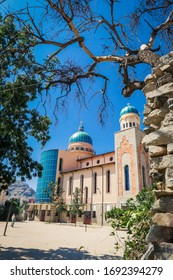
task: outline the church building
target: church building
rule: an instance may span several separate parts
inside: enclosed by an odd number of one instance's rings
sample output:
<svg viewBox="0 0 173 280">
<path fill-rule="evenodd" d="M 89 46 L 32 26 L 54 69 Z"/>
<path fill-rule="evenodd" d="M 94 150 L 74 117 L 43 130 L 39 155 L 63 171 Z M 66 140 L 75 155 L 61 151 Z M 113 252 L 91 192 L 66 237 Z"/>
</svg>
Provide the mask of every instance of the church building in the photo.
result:
<svg viewBox="0 0 173 280">
<path fill-rule="evenodd" d="M 80 123 L 78 130 L 70 137 L 67 150 L 55 149 L 44 151 L 41 155 L 41 163 L 43 167 L 42 177 L 38 179 L 36 194 L 36 199 L 35 203 L 30 205 L 29 210 L 30 216 L 41 221 L 57 221 L 57 217 L 55 211 L 55 205 L 51 203 L 48 194 L 48 186 L 50 182 L 57 182 L 57 185 L 63 187 L 63 198 L 67 205 L 67 211 L 61 214 L 61 222 L 68 222 L 72 223 L 77 222 L 87 224 L 94 224 L 103 225 L 105 222 L 105 213 L 114 207 L 125 207 L 127 199 L 135 196 L 144 187 L 150 185 L 148 156 L 142 145 L 142 139 L 144 136 L 144 132 L 140 130 L 140 119 L 139 114 L 136 108 L 129 104 L 120 111 L 120 131 L 114 133 L 114 150 L 106 153 L 96 155 L 94 150 L 92 137 L 85 131 L 83 122 Z M 72 202 L 74 192 L 76 188 L 80 189 L 84 206 L 82 215 L 72 215 L 68 211 Z"/>
</svg>

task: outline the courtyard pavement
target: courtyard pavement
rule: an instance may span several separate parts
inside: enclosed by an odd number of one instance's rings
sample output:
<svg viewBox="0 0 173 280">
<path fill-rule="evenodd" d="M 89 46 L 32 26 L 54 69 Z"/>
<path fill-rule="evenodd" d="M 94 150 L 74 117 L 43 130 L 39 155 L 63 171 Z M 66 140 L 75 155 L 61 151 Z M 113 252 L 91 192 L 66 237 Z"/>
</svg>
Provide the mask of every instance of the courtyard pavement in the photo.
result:
<svg viewBox="0 0 173 280">
<path fill-rule="evenodd" d="M 120 249 L 117 253 L 115 250 L 115 244 L 117 240 L 116 236 L 111 236 L 112 229 L 110 225 L 101 227 L 99 226 L 83 225 L 65 224 L 49 223 L 34 221 L 27 221 L 23 222 L 16 222 L 13 228 L 10 226 L 11 222 L 9 222 L 6 234 L 6 236 L 3 236 L 5 226 L 5 222 L 0 222 L 0 260 L 77 260 L 118 259 L 122 259 L 123 249 Z M 121 231 L 118 235 L 123 242 L 126 233 L 125 232 Z"/>
</svg>

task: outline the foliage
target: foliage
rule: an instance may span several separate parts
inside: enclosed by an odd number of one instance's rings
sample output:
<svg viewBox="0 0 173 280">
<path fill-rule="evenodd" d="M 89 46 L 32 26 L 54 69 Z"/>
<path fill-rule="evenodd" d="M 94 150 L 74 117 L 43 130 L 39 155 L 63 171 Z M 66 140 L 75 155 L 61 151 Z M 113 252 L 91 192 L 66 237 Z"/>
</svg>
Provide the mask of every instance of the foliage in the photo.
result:
<svg viewBox="0 0 173 280">
<path fill-rule="evenodd" d="M 149 230 L 151 224 L 150 217 L 150 211 L 152 206 L 154 202 L 154 191 L 153 193 L 154 186 L 151 186 L 150 189 L 144 188 L 141 192 L 136 195 L 135 199 L 131 198 L 127 200 L 125 209 L 115 208 L 111 209 L 110 211 L 106 213 L 106 217 L 108 218 L 110 223 L 114 230 L 127 229 L 127 239 L 125 240 L 124 259 L 139 259 L 145 252 L 147 247 L 146 236 Z M 116 244 L 118 249 L 119 245 L 120 244 Z"/>
<path fill-rule="evenodd" d="M 20 202 L 20 200 L 18 199 L 13 199 L 11 200 L 6 200 L 5 205 L 4 205 L 0 214 L 0 220 L 6 221 L 7 219 L 7 215 L 8 217 L 9 209 L 12 202 L 11 214 L 10 215 L 10 220 L 11 218 L 11 217 L 14 213 L 16 216 L 19 215 L 21 207 Z"/>
<path fill-rule="evenodd" d="M 75 188 L 75 190 L 73 194 L 72 195 L 72 201 L 70 207 L 70 213 L 73 214 L 77 215 L 78 214 L 83 214 L 83 209 L 84 205 L 82 197 L 82 193 L 80 189 L 79 188 Z"/>
<path fill-rule="evenodd" d="M 27 44 L 32 45 L 36 39 L 26 33 L 26 26 L 21 28 L 16 26 L 15 25 L 13 16 L 2 17 L 0 14 L 0 59 L 1 63 L 0 80 L 0 144 L 0 189 L 6 189 L 11 183 L 15 182 L 17 177 L 20 177 L 23 182 L 26 178 L 30 179 L 34 176 L 41 176 L 42 166 L 32 159 L 32 147 L 28 145 L 28 139 L 33 137 L 43 145 L 50 139 L 48 130 L 51 123 L 47 115 L 41 115 L 36 108 L 32 110 L 33 102 L 37 100 L 38 94 L 41 94 L 42 88 L 41 78 L 44 78 L 39 73 L 33 54 L 32 49 L 25 51 Z"/>
<path fill-rule="evenodd" d="M 54 205 L 55 207 L 55 212 L 58 216 L 58 221 L 61 221 L 61 213 L 66 212 L 67 210 L 67 206 L 64 200 L 63 195 L 64 191 L 62 186 L 57 182 L 51 182 L 48 187 L 49 187 L 48 196 L 50 199 L 50 203 Z"/>
</svg>

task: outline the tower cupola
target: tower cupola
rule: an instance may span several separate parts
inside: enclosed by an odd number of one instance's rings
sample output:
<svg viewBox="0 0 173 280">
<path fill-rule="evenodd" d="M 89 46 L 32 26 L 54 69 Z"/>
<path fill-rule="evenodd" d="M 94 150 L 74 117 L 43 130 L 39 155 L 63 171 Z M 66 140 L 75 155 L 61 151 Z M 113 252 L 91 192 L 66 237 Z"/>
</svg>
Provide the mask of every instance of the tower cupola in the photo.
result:
<svg viewBox="0 0 173 280">
<path fill-rule="evenodd" d="M 133 106 L 128 103 L 127 106 L 122 109 L 120 113 L 120 126 L 121 130 L 128 129 L 134 127 L 140 128 L 140 119 L 138 110 Z"/>
</svg>

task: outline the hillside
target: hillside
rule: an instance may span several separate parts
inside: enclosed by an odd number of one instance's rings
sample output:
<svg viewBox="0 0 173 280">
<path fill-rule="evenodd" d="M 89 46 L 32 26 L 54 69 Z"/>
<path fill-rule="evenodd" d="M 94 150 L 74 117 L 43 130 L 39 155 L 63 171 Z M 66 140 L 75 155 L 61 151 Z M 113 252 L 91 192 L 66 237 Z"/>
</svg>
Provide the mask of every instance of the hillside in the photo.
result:
<svg viewBox="0 0 173 280">
<path fill-rule="evenodd" d="M 7 199 L 10 198 L 20 198 L 21 201 L 25 200 L 28 201 L 30 199 L 35 199 L 35 191 L 30 187 L 29 186 L 29 185 L 25 183 L 20 181 L 16 181 L 15 183 L 11 185 L 8 189 L 8 194 Z"/>
</svg>

